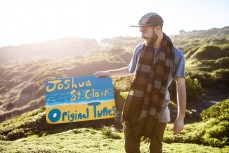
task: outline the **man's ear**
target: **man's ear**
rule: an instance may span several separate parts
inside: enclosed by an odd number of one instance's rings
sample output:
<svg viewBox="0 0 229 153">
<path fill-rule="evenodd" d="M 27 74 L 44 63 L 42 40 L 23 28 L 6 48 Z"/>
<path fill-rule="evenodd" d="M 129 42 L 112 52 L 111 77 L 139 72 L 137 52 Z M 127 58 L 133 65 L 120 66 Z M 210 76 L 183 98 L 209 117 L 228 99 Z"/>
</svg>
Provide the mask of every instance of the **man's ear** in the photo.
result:
<svg viewBox="0 0 229 153">
<path fill-rule="evenodd" d="M 154 30 L 155 30 L 155 32 L 157 35 L 160 34 L 161 30 L 161 27 L 160 26 L 156 26 Z"/>
<path fill-rule="evenodd" d="M 161 31 L 161 26 L 156 26 L 155 28 L 155 32 Z"/>
</svg>

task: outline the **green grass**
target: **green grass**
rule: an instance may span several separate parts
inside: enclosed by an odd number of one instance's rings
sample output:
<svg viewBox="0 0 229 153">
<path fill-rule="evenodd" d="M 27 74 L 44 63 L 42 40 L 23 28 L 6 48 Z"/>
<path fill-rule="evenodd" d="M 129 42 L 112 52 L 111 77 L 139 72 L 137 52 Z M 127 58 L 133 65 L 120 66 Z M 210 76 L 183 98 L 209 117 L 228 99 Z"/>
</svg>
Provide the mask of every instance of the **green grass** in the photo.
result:
<svg viewBox="0 0 229 153">
<path fill-rule="evenodd" d="M 0 152 L 42 152 L 99 152 L 103 153 L 108 152 L 124 152 L 123 132 L 118 132 L 113 129 L 114 121 L 113 119 L 88 122 L 83 122 L 53 125 L 51 124 L 47 124 L 45 118 L 45 107 L 24 114 L 18 117 L 6 121 L 0 124 Z M 228 137 L 227 133 L 229 126 L 227 105 L 228 107 L 228 100 L 225 100 L 215 105 L 204 111 L 201 115 L 204 120 L 201 122 L 185 125 L 185 128 L 180 135 L 173 135 L 172 132 L 173 125 L 169 124 L 165 132 L 164 141 L 164 152 L 185 152 L 185 150 L 189 150 L 191 152 L 229 152 Z M 143 153 L 147 151 L 147 144 L 143 143 L 141 148 Z M 121 96 L 126 96 L 123 92 Z"/>
<path fill-rule="evenodd" d="M 124 149 L 123 144 L 124 146 L 123 132 L 112 132 L 120 136 L 120 139 L 109 138 L 104 136 L 102 130 L 98 130 L 89 128 L 83 128 L 79 129 L 69 130 L 65 132 L 54 134 L 49 135 L 41 137 L 33 136 L 16 140 L 17 141 L 0 141 L 0 152 L 15 153 L 19 153 L 36 152 L 34 153 L 42 152 L 59 153 L 63 152 L 82 153 L 125 153 Z M 227 146 L 223 148 L 219 148 L 195 144 L 177 143 L 163 143 L 163 153 L 180 153 L 187 152 L 192 153 L 190 152 L 207 153 L 211 152 L 218 153 L 225 153 L 229 151 L 229 147 Z M 142 142 L 141 149 L 142 153 L 148 152 L 147 151 L 148 144 Z"/>
</svg>

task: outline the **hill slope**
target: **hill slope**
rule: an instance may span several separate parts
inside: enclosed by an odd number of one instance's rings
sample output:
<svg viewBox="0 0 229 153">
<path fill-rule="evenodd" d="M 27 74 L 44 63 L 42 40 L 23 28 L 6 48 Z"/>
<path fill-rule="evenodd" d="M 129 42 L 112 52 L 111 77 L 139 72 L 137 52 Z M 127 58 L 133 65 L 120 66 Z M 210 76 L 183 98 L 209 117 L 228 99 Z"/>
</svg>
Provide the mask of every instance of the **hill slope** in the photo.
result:
<svg viewBox="0 0 229 153">
<path fill-rule="evenodd" d="M 44 96 L 44 83 L 46 79 L 51 78 L 68 77 L 86 75 L 93 75 L 95 71 L 122 67 L 128 64 L 132 56 L 135 45 L 142 41 L 138 38 L 128 37 L 116 37 L 118 38 L 105 39 L 101 41 L 105 46 L 99 45 L 95 40 L 79 39 L 66 39 L 28 45 L 1 47 L 0 52 L 1 57 L 0 70 L 0 122 L 19 115 L 25 112 L 30 111 L 45 105 Z M 194 31 L 170 37 L 174 40 L 175 46 L 183 50 L 186 58 L 187 67 L 186 80 L 188 93 L 188 101 L 193 101 L 197 100 L 206 93 L 207 98 L 213 98 L 208 95 L 218 94 L 217 96 L 223 95 L 224 99 L 229 98 L 229 68 L 228 64 L 229 50 L 229 27 L 225 27 L 220 29 L 213 29 L 201 31 Z M 115 87 L 118 92 L 123 91 L 127 91 L 129 87 L 130 78 L 126 78 L 115 81 Z M 171 97 L 175 102 L 175 88 L 171 86 Z"/>
<path fill-rule="evenodd" d="M 119 38 L 106 39 L 102 41 L 106 46 L 100 46 L 92 40 L 86 43 L 82 43 L 82 52 L 74 53 L 74 49 L 68 53 L 63 54 L 62 51 L 68 50 L 65 45 L 57 43 L 60 46 L 64 46 L 56 57 L 51 55 L 55 54 L 53 49 L 50 49 L 50 54 L 26 44 L 32 50 L 44 52 L 36 55 L 29 53 L 27 54 L 25 49 L 18 52 L 22 46 L 15 47 L 11 53 L 7 55 L 8 47 L 0 49 L 1 60 L 0 67 L 0 123 L 0 152 L 99 152 L 103 153 L 112 152 L 124 152 L 123 145 L 123 133 L 114 131 L 113 125 L 115 124 L 113 119 L 105 120 L 100 120 L 67 124 L 51 125 L 47 124 L 45 118 L 44 83 L 47 78 L 52 78 L 67 77 L 85 75 L 91 75 L 96 71 L 122 67 L 127 65 L 131 58 L 133 50 L 137 42 L 141 42 L 138 38 L 126 37 L 117 37 Z M 228 80 L 229 34 L 229 27 L 225 27 L 220 29 L 213 29 L 201 31 L 193 31 L 175 36 L 171 36 L 176 46 L 184 51 L 187 63 L 187 68 L 186 79 L 189 102 L 194 101 L 195 107 L 200 107 L 200 103 L 195 103 L 195 100 L 202 98 L 203 94 L 209 99 L 222 95 L 223 100 L 229 98 Z M 225 153 L 229 151 L 228 142 L 228 127 L 228 100 L 225 100 L 202 112 L 201 115 L 203 122 L 187 125 L 182 134 L 176 136 L 172 135 L 172 125 L 169 124 L 165 134 L 164 145 L 164 152 L 173 153 L 190 151 L 191 152 L 221 152 Z M 131 77 L 114 79 L 114 85 L 116 93 L 116 99 L 120 104 L 123 100 L 123 95 L 129 88 Z M 174 100 L 175 90 L 172 85 L 170 91 Z M 89 48 L 84 46 L 90 42 L 96 46 Z M 142 151 L 147 152 L 147 145 L 143 143 Z M 85 50 L 96 49 L 97 50 L 90 53 Z M 216 147 L 202 146 L 204 145 L 210 145 Z M 76 40 L 79 42 L 84 40 Z M 12 52 L 13 56 L 9 56 Z M 62 55 L 70 55 L 67 57 Z"/>
<path fill-rule="evenodd" d="M 15 60 L 19 60 L 27 58 L 55 58 L 62 57 L 60 58 L 72 56 L 81 55 L 100 49 L 101 47 L 97 42 L 97 41 L 93 39 L 75 38 L 63 38 L 65 39 L 50 40 L 43 42 L 36 43 L 30 44 L 26 44 L 18 46 L 9 46 L 1 47 L 0 50 L 0 64 L 2 64 L 9 61 Z"/>
</svg>

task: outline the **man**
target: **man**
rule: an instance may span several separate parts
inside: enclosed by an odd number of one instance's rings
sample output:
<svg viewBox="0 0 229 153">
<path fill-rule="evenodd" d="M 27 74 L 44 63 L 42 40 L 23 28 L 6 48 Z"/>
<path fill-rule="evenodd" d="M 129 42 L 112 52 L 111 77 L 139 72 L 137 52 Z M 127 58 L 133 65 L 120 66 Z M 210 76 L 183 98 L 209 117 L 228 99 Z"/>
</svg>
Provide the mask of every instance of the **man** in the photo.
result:
<svg viewBox="0 0 229 153">
<path fill-rule="evenodd" d="M 149 153 L 157 153 L 162 152 L 162 140 L 166 125 L 170 120 L 170 113 L 168 108 L 168 104 L 170 99 L 168 88 L 172 81 L 175 80 L 177 89 L 177 97 L 178 113 L 175 121 L 173 130 L 174 134 L 179 134 L 182 130 L 184 126 L 184 122 L 186 102 L 185 72 L 185 62 L 183 52 L 174 47 L 170 39 L 162 32 L 163 20 L 160 15 L 152 12 L 145 15 L 140 19 L 139 24 L 131 27 L 139 27 L 141 37 L 144 41 L 144 44 L 140 44 L 136 46 L 131 62 L 128 66 L 123 68 L 105 71 L 99 71 L 94 74 L 97 77 L 121 77 L 130 75 L 134 72 L 134 76 L 132 84 L 124 106 L 122 116 L 124 121 L 125 143 L 125 149 L 127 153 L 140 153 L 140 140 L 142 136 L 149 138 L 150 140 Z"/>
</svg>

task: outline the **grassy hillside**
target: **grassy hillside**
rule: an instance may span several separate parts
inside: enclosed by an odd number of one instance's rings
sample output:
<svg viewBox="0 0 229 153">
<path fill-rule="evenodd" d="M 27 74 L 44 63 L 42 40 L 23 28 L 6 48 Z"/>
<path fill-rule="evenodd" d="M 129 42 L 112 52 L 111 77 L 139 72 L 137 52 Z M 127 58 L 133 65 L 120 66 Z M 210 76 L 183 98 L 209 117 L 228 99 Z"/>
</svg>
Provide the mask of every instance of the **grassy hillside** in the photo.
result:
<svg viewBox="0 0 229 153">
<path fill-rule="evenodd" d="M 203 30 L 187 32 L 183 32 L 178 35 L 170 36 L 175 46 L 183 51 L 186 59 L 186 80 L 188 92 L 188 101 L 195 101 L 202 97 L 206 94 L 205 98 L 209 98 L 209 94 L 211 97 L 214 93 L 218 96 L 225 95 L 229 95 L 229 32 L 229 26 L 226 27 L 217 29 L 217 28 L 207 30 Z M 124 48 L 126 47 L 126 50 L 134 50 L 135 44 L 140 42 L 139 38 L 123 37 L 118 37 L 116 38 L 109 39 L 105 39 L 101 41 L 111 46 L 114 46 Z M 175 101 L 176 98 L 174 96 L 175 90 L 174 85 L 171 87 L 172 99 Z M 229 99 L 229 96 L 224 97 Z"/>
<path fill-rule="evenodd" d="M 78 38 L 72 38 L 49 41 L 41 43 L 32 44 L 17 46 L 9 46 L 0 48 L 0 94 L 0 122 L 21 114 L 24 112 L 30 111 L 45 105 L 44 98 L 44 81 L 49 78 L 68 77 L 86 75 L 93 75 L 98 70 L 104 70 L 117 68 L 127 66 L 131 59 L 135 45 L 142 41 L 138 38 L 128 37 L 118 37 L 116 38 L 105 39 L 101 41 L 103 45 L 98 44 L 95 40 L 82 39 Z M 229 92 L 229 66 L 228 62 L 229 52 L 229 27 L 218 29 L 213 29 L 202 31 L 195 31 L 179 34 L 181 35 L 171 36 L 174 42 L 175 46 L 183 50 L 186 58 L 186 69 L 187 67 L 186 78 L 188 102 L 195 101 L 203 97 L 207 98 L 217 92 L 217 96 L 224 95 L 224 98 L 228 98 Z M 131 78 L 122 78 L 115 81 L 115 87 L 118 92 L 128 91 L 131 80 Z M 170 89 L 172 101 L 176 101 L 174 84 Z"/>
<path fill-rule="evenodd" d="M 8 119 L 21 114 L 25 112 L 30 111 L 45 105 L 44 96 L 44 83 L 46 79 L 51 78 L 58 78 L 78 76 L 87 75 L 94 75 L 95 71 L 99 69 L 103 70 L 111 68 L 116 68 L 121 67 L 126 65 L 125 60 L 114 56 L 109 57 L 108 53 L 101 51 L 95 55 L 93 54 L 89 56 L 78 56 L 58 59 L 52 58 L 32 59 L 32 58 L 9 62 L 0 66 L 0 117 L 0 122 L 4 120 Z"/>
<path fill-rule="evenodd" d="M 198 31 L 194 31 L 186 33 L 183 33 L 179 35 L 172 37 L 174 41 L 176 46 L 182 50 L 183 50 L 186 60 L 187 75 L 193 79 L 197 79 L 201 86 L 205 88 L 214 86 L 228 94 L 229 76 L 229 27 L 223 27 L 225 28 L 218 29 L 214 28 L 214 29 Z"/>
<path fill-rule="evenodd" d="M 44 83 L 46 79 L 78 76 L 87 75 L 93 75 L 96 71 L 119 68 L 127 65 L 131 59 L 135 45 L 142 41 L 138 38 L 128 37 L 119 37 L 101 40 L 101 45 L 94 40 L 80 39 L 72 39 L 58 40 L 41 43 L 26 45 L 4 47 L 0 48 L 0 123 L 0 152 L 83 152 L 124 152 L 123 147 L 123 132 L 113 131 L 114 119 L 97 121 L 55 125 L 50 125 L 45 122 L 45 106 Z M 202 121 L 192 124 L 188 124 L 182 134 L 176 136 L 172 135 L 172 126 L 170 123 L 166 131 L 164 142 L 164 152 L 184 152 L 188 150 L 192 152 L 228 152 L 228 133 L 229 129 L 228 116 L 228 112 L 229 84 L 229 27 L 225 27 L 220 29 L 214 29 L 188 32 L 184 32 L 179 35 L 171 36 L 176 47 L 182 50 L 186 58 L 186 80 L 188 104 L 192 104 L 188 109 L 197 108 L 201 111 L 207 108 L 215 102 L 219 103 L 201 113 Z M 115 91 L 115 97 L 118 109 L 122 109 L 124 99 L 132 81 L 131 77 L 113 79 Z M 171 103 L 170 108 L 172 109 L 176 107 L 175 87 L 174 82 L 170 88 L 171 98 L 175 103 Z M 144 143 L 142 150 L 146 153 L 147 147 Z M 186 120 L 190 117 L 188 110 Z"/>
<path fill-rule="evenodd" d="M 100 120 L 92 122 L 84 122 L 64 124 L 54 125 L 47 124 L 45 120 L 45 108 L 41 108 L 12 119 L 4 122 L 0 124 L 0 150 L 4 152 L 78 152 L 99 152 L 104 153 L 113 152 L 115 153 L 124 152 L 123 145 L 123 132 L 115 131 L 112 125 L 114 121 L 112 119 L 108 120 Z M 229 99 L 207 109 L 202 115 L 205 122 L 203 122 L 187 125 L 182 134 L 176 136 L 172 135 L 172 124 L 169 124 L 165 133 L 164 146 L 164 152 L 172 153 L 179 152 L 184 152 L 188 150 L 191 152 L 199 152 L 203 153 L 212 152 L 229 152 L 229 142 L 228 138 L 229 122 L 228 109 Z M 147 152 L 147 144 L 143 142 L 142 152 Z M 223 113 L 210 114 L 211 111 L 223 110 Z"/>
<path fill-rule="evenodd" d="M 49 40 L 42 42 L 30 44 L 26 44 L 18 46 L 9 46 L 1 47 L 0 50 L 0 64 L 10 61 L 20 60 L 26 58 L 57 58 L 62 57 L 60 58 L 66 57 L 80 55 L 94 51 L 100 49 L 101 47 L 97 42 L 95 39 L 74 38 L 73 38 L 62 38 L 64 39 Z"/>
</svg>

